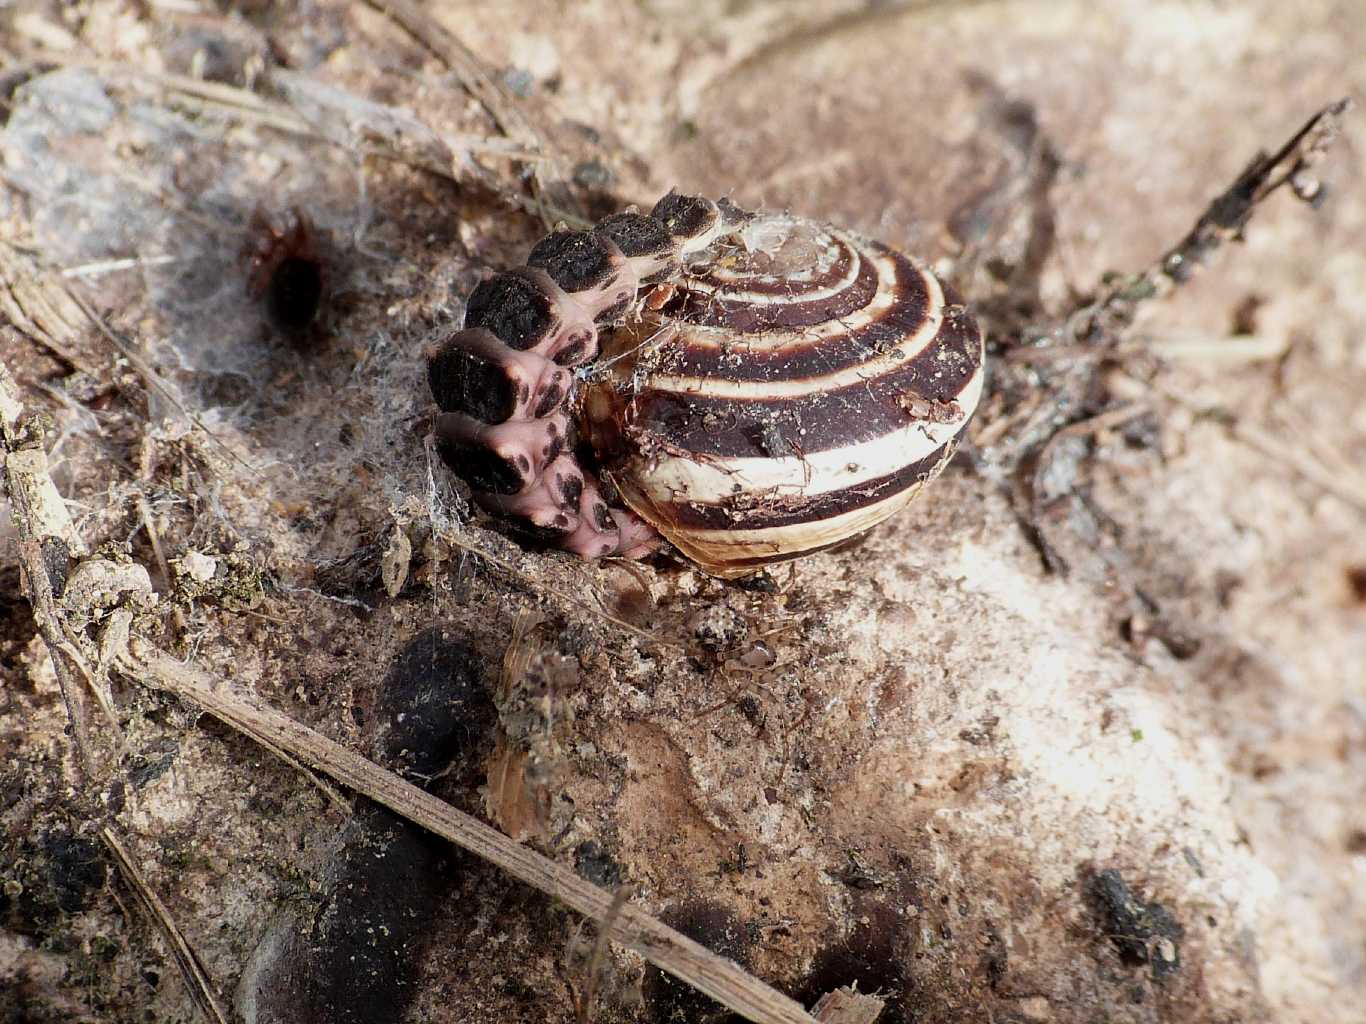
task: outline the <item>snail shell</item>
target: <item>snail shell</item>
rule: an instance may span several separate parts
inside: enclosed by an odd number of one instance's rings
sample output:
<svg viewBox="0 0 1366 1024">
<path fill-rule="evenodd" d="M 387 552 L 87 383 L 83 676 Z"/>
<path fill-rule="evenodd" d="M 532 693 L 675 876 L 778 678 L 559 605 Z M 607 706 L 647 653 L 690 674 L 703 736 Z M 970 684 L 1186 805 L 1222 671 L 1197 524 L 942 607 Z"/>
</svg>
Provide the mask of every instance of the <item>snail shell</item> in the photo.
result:
<svg viewBox="0 0 1366 1024">
<path fill-rule="evenodd" d="M 903 507 L 945 464 L 982 391 L 982 336 L 966 311 L 927 270 L 880 244 L 787 214 L 763 213 L 748 217 L 688 260 L 664 306 L 611 335 L 603 349 L 611 375 L 587 391 L 583 408 L 602 469 L 627 505 L 688 556 L 716 575 L 733 576 L 829 546 L 871 528 Z"/>
<path fill-rule="evenodd" d="M 867 530 L 902 508 L 944 467 L 977 404 L 983 386 L 983 343 L 977 325 L 956 297 L 920 264 L 874 241 L 782 212 L 747 213 L 730 204 L 670 193 L 648 216 L 620 213 L 593 232 L 557 232 L 532 251 L 531 266 L 493 278 L 495 285 L 472 297 L 466 330 L 429 354 L 434 392 L 443 408 L 477 412 L 475 423 L 438 431 L 459 444 L 446 460 L 488 495 L 484 506 L 512 512 L 571 539 L 566 546 L 586 554 L 648 549 L 648 525 L 712 575 L 736 577 L 831 546 Z M 566 411 L 571 411 L 596 463 L 586 475 L 568 452 Z M 511 324 L 529 302 L 540 311 L 516 322 L 554 322 L 526 347 Z M 571 271 L 580 250 L 607 251 L 579 281 Z M 635 514 L 607 512 L 592 472 Z M 496 388 L 470 370 L 480 358 L 498 365 Z M 516 441 L 499 449 L 483 424 L 507 413 L 508 421 L 493 429 Z M 494 485 L 486 464 L 515 465 L 520 451 L 524 465 Z M 588 360 L 600 345 L 601 357 L 571 382 L 563 366 Z M 596 540 L 598 527 L 617 537 L 606 548 Z"/>
</svg>

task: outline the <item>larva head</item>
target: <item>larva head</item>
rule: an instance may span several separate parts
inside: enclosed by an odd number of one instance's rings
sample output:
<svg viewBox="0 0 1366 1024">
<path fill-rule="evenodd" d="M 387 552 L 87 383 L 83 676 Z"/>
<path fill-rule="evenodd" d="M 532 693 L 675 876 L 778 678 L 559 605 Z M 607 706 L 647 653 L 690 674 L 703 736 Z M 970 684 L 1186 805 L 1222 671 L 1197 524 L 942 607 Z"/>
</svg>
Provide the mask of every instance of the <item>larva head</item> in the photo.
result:
<svg viewBox="0 0 1366 1024">
<path fill-rule="evenodd" d="M 682 268 L 638 320 L 603 337 L 606 370 L 583 395 L 582 418 L 606 476 L 629 507 L 684 553 L 714 575 L 735 577 L 833 545 L 867 530 L 900 509 L 944 467 L 983 389 L 983 344 L 976 323 L 929 271 L 888 248 L 840 230 L 784 214 L 739 215 L 725 208 L 705 245 L 685 253 Z"/>
</svg>

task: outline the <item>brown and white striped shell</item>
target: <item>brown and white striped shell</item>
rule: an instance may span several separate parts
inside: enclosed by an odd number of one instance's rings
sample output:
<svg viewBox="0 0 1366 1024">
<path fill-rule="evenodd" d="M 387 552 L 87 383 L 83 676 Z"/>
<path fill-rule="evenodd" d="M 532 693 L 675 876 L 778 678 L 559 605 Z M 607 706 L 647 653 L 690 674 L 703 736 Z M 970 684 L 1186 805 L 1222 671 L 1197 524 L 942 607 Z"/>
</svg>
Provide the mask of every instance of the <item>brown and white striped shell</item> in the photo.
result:
<svg viewBox="0 0 1366 1024">
<path fill-rule="evenodd" d="M 438 442 L 448 466 L 468 479 L 483 507 L 516 515 L 583 556 L 649 551 L 657 533 L 711 574 L 733 578 L 837 544 L 872 527 L 900 509 L 943 468 L 978 402 L 984 381 L 981 333 L 964 307 L 927 269 L 881 244 L 785 213 L 747 213 L 730 204 L 670 193 L 650 213 L 620 213 L 587 232 L 555 232 L 534 249 L 526 266 L 483 282 L 469 300 L 465 327 L 429 349 L 429 378 L 439 405 Z M 571 419 L 579 430 L 582 460 L 571 446 Z M 630 510 L 611 509 L 604 492 Z"/>
</svg>

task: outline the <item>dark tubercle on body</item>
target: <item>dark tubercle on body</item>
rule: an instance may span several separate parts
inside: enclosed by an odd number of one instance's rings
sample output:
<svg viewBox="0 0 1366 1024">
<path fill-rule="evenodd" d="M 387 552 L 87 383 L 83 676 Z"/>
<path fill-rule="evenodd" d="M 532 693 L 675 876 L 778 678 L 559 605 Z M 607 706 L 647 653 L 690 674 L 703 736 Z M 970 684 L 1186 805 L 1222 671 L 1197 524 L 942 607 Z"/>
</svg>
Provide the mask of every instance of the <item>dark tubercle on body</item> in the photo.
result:
<svg viewBox="0 0 1366 1024">
<path fill-rule="evenodd" d="M 512 349 L 522 351 L 531 348 L 543 339 L 557 320 L 553 301 L 531 280 L 512 274 L 501 274 L 488 279 L 478 285 L 467 301 L 465 327 L 470 328 L 485 328 Z"/>
<path fill-rule="evenodd" d="M 502 423 L 514 414 L 519 396 L 518 383 L 506 364 L 460 346 L 446 345 L 429 353 L 427 366 L 429 385 L 439 407 L 444 411 L 466 413 L 490 424 Z"/>
<path fill-rule="evenodd" d="M 720 208 L 702 197 L 671 192 L 654 205 L 650 217 L 665 228 L 671 238 L 685 239 L 699 236 L 711 228 L 721 213 Z"/>
</svg>

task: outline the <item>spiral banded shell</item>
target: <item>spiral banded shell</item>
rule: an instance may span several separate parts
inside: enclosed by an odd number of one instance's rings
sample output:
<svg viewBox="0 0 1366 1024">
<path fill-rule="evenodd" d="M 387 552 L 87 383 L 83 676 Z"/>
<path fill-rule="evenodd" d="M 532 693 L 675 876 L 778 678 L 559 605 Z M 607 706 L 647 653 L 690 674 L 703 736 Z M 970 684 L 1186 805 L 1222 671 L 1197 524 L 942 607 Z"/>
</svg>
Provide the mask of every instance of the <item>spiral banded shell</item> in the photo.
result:
<svg viewBox="0 0 1366 1024">
<path fill-rule="evenodd" d="M 648 215 L 620 213 L 591 232 L 555 232 L 533 250 L 528 266 L 485 281 L 470 299 L 465 328 L 428 353 L 433 391 L 446 414 L 438 427 L 447 463 L 470 478 L 483 505 L 528 518 L 584 555 L 648 549 L 650 527 L 712 574 L 731 578 L 830 546 L 871 528 L 904 506 L 947 462 L 979 399 L 984 378 L 980 330 L 960 302 L 927 269 L 877 242 L 785 213 L 747 213 L 728 203 L 670 194 Z M 586 476 L 567 450 L 571 411 L 591 450 L 592 469 L 636 516 L 607 508 L 590 471 Z M 602 358 L 574 378 L 565 367 L 589 360 L 600 343 Z"/>
</svg>

